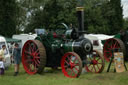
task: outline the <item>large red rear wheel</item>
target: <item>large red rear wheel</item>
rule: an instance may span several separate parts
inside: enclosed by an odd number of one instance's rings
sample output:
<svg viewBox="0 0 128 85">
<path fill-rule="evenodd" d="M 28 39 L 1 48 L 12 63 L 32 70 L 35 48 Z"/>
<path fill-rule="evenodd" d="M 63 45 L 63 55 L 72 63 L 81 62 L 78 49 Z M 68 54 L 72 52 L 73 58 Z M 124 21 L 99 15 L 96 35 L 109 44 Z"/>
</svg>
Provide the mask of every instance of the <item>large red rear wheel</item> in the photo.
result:
<svg viewBox="0 0 128 85">
<path fill-rule="evenodd" d="M 87 56 L 86 65 L 85 63 L 85 68 L 87 72 L 97 73 L 101 73 L 104 69 L 105 64 L 103 56 L 99 51 L 95 50 L 94 50 L 92 54 L 88 55 Z"/>
<path fill-rule="evenodd" d="M 62 57 L 61 64 L 62 72 L 63 72 L 65 76 L 72 78 L 75 78 L 80 76 L 82 69 L 82 62 L 80 58 L 80 56 L 73 52 L 69 52 L 63 55 L 65 56 Z"/>
<path fill-rule="evenodd" d="M 121 51 L 121 53 L 122 51 L 125 57 L 126 53 L 125 47 L 122 41 L 122 40 L 115 38 L 111 38 L 107 40 L 106 41 L 103 47 L 103 51 L 104 57 L 106 61 L 110 61 L 111 58 L 113 54 L 112 55 L 112 51 L 116 50 L 116 49 Z"/>
<path fill-rule="evenodd" d="M 36 40 L 29 40 L 24 44 L 22 52 L 22 63 L 24 68 L 27 73 L 31 75 L 37 73 L 37 72 L 40 73 L 42 72 L 45 66 L 46 62 L 46 54 L 45 49 L 43 45 L 40 41 Z"/>
</svg>

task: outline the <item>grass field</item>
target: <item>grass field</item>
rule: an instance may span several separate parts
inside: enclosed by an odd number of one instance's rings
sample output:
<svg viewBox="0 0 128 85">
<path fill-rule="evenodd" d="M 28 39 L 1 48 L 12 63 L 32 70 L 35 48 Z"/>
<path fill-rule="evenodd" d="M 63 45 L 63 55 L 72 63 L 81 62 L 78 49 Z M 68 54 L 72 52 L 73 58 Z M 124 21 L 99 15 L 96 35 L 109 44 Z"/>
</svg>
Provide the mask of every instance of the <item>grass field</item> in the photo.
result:
<svg viewBox="0 0 128 85">
<path fill-rule="evenodd" d="M 0 77 L 0 85 L 128 85 L 128 71 L 121 73 L 114 73 L 112 68 L 108 74 L 106 71 L 106 67 L 103 73 L 99 74 L 86 73 L 82 74 L 81 75 L 79 78 L 75 78 L 75 79 L 65 77 L 61 71 L 62 70 L 54 71 L 51 69 L 46 69 L 44 73 L 40 75 L 39 74 L 33 75 L 29 75 L 26 73 L 25 72 L 21 64 L 20 71 L 20 72 L 18 76 L 14 77 L 13 75 L 14 71 L 13 64 L 9 69 L 4 72 L 6 72 L 5 75 L 1 76 Z"/>
</svg>

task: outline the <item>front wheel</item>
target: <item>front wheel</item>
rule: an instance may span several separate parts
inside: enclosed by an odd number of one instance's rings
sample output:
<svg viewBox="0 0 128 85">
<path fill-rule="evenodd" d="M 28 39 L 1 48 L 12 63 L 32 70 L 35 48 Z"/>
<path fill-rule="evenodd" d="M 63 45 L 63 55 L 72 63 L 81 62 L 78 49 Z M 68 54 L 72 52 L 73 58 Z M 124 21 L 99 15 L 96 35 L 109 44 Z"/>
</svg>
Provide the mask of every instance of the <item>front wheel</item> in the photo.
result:
<svg viewBox="0 0 128 85">
<path fill-rule="evenodd" d="M 99 51 L 95 50 L 91 53 L 93 54 L 87 55 L 87 57 L 86 64 L 84 66 L 87 72 L 97 73 L 101 73 L 104 69 L 105 64 L 103 55 L 99 52 Z"/>
<path fill-rule="evenodd" d="M 62 56 L 61 65 L 62 71 L 66 77 L 74 78 L 79 77 L 82 71 L 82 62 L 80 56 L 74 52 L 67 52 L 69 53 L 65 53 L 63 57 Z"/>
</svg>

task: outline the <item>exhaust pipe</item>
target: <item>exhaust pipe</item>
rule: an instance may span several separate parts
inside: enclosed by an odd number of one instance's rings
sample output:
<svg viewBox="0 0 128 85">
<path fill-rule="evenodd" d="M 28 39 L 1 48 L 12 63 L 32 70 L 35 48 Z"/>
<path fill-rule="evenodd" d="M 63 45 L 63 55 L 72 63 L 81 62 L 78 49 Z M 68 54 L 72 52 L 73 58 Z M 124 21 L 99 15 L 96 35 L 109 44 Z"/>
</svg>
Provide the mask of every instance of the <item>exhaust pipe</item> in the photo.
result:
<svg viewBox="0 0 128 85">
<path fill-rule="evenodd" d="M 78 30 L 79 36 L 83 34 L 85 32 L 84 29 L 84 7 L 77 7 L 76 10 L 77 10 L 78 22 Z"/>
</svg>

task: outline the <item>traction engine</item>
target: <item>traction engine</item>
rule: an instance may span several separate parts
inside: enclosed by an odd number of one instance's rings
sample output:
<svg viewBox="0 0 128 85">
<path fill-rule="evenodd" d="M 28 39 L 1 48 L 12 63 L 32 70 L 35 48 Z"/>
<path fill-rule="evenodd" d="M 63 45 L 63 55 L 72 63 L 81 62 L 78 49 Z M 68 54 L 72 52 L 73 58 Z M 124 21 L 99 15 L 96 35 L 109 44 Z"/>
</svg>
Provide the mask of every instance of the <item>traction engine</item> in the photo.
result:
<svg viewBox="0 0 128 85">
<path fill-rule="evenodd" d="M 102 55 L 99 51 L 95 50 L 94 52 L 92 44 L 90 40 L 86 38 L 84 38 L 84 32 L 85 34 L 84 27 L 84 11 L 83 7 L 77 7 L 78 21 L 79 22 L 78 24 L 79 26 L 77 31 L 75 28 L 70 28 L 63 23 L 61 24 L 66 28 L 64 29 L 58 29 L 54 31 L 50 30 L 52 31 L 46 32 L 46 30 L 44 28 L 43 30 L 37 29 L 36 31 L 38 35 L 35 39 L 36 40 L 29 40 L 24 44 L 22 52 L 22 63 L 25 70 L 28 74 L 33 75 L 31 74 L 41 73 L 44 69 L 45 67 L 49 67 L 54 68 L 61 67 L 62 71 L 66 77 L 74 78 L 79 77 L 82 71 L 82 68 L 85 68 L 87 72 L 99 73 L 103 71 L 104 67 L 104 60 Z"/>
</svg>

